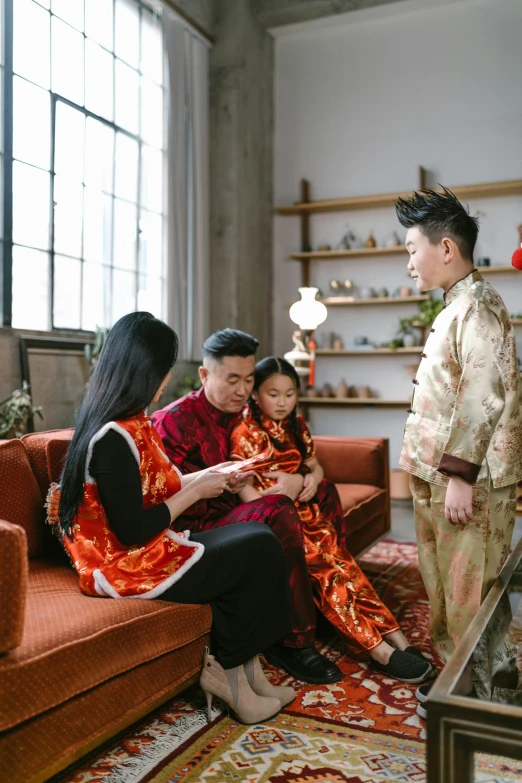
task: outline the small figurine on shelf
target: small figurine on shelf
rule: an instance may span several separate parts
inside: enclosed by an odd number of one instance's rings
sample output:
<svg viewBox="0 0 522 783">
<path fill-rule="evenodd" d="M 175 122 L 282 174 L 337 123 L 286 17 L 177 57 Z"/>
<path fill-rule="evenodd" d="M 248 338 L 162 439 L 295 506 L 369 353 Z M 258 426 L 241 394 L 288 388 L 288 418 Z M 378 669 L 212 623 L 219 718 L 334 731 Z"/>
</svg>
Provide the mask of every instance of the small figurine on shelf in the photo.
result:
<svg viewBox="0 0 522 783">
<path fill-rule="evenodd" d="M 338 336 L 337 336 L 333 338 L 332 345 L 332 349 L 337 350 L 343 350 L 344 346 L 342 338 Z"/>
<path fill-rule="evenodd" d="M 371 230 L 368 238 L 365 244 L 365 248 L 371 249 L 377 247 L 377 244 L 372 232 Z"/>
<path fill-rule="evenodd" d="M 336 295 L 340 295 L 343 291 L 343 283 L 335 279 L 331 279 L 329 282 L 330 290 L 331 288 L 332 293 Z"/>
<path fill-rule="evenodd" d="M 385 247 L 395 247 L 402 246 L 402 243 L 396 231 L 390 233 L 385 241 Z"/>
<path fill-rule="evenodd" d="M 331 245 L 327 243 L 323 243 L 323 244 L 318 245 L 316 249 L 318 253 L 319 252 L 327 252 L 331 251 Z"/>
<path fill-rule="evenodd" d="M 339 243 L 338 248 L 340 250 L 351 250 L 353 243 L 357 240 L 355 235 L 352 230 L 348 230 L 343 236 Z"/>
</svg>

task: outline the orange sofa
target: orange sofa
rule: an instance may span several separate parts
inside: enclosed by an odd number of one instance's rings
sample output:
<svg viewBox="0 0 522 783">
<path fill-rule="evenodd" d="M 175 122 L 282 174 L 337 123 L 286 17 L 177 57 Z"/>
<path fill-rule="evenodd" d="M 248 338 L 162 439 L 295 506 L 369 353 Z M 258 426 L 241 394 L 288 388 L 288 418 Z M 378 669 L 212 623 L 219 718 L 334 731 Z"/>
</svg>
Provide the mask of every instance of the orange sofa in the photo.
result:
<svg viewBox="0 0 522 783">
<path fill-rule="evenodd" d="M 343 523 L 338 531 L 340 543 L 353 555 L 358 555 L 388 531 L 391 525 L 388 440 L 376 438 L 359 439 L 355 438 L 330 436 L 314 436 L 317 458 L 323 469 L 326 478 L 335 483 L 339 493 L 344 515 Z"/>
<path fill-rule="evenodd" d="M 5 783 L 35 783 L 46 780 L 198 679 L 203 649 L 209 642 L 211 614 L 209 606 L 179 605 L 157 600 L 104 600 L 80 594 L 76 575 L 44 521 L 44 501 L 49 483 L 58 479 L 72 429 L 23 436 L 22 440 L 0 441 L 0 782 Z M 318 455 L 327 476 L 337 483 L 346 515 L 341 536 L 356 554 L 390 528 L 387 441 L 316 437 Z"/>
</svg>

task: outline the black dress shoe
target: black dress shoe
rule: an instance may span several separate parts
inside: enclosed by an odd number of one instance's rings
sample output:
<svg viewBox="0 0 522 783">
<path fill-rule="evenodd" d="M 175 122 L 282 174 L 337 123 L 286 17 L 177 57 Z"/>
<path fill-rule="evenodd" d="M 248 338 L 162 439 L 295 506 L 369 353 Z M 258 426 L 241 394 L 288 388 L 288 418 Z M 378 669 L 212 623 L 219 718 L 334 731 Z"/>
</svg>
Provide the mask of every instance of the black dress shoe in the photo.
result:
<svg viewBox="0 0 522 783">
<path fill-rule="evenodd" d="M 272 665 L 282 668 L 295 678 L 302 681 L 315 684 L 325 684 L 339 681 L 343 676 L 341 670 L 324 656 L 313 646 L 302 648 L 292 648 L 277 644 L 267 649 L 264 653 L 264 657 Z"/>
</svg>

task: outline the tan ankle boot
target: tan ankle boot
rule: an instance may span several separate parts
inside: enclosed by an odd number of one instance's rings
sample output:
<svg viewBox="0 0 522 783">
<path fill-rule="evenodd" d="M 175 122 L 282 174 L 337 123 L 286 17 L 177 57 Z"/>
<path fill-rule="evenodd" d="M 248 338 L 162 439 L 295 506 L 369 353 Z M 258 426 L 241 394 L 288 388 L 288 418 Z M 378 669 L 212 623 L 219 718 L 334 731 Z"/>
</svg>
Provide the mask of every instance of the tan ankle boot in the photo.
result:
<svg viewBox="0 0 522 783">
<path fill-rule="evenodd" d="M 261 696 L 277 698 L 283 707 L 291 703 L 296 698 L 296 693 L 292 687 L 288 686 L 275 686 L 270 683 L 265 675 L 258 656 L 256 656 L 244 665 L 245 672 L 250 686 L 255 693 Z"/>
<path fill-rule="evenodd" d="M 269 698 L 258 695 L 252 690 L 248 683 L 243 666 L 237 667 L 237 701 L 235 701 L 225 670 L 209 652 L 208 648 L 205 648 L 202 673 L 200 679 L 200 684 L 206 696 L 209 723 L 211 719 L 211 709 L 212 697 L 216 696 L 233 709 L 240 722 L 247 724 L 251 724 L 264 721 L 278 713 L 282 707 L 279 700 L 275 698 Z"/>
</svg>

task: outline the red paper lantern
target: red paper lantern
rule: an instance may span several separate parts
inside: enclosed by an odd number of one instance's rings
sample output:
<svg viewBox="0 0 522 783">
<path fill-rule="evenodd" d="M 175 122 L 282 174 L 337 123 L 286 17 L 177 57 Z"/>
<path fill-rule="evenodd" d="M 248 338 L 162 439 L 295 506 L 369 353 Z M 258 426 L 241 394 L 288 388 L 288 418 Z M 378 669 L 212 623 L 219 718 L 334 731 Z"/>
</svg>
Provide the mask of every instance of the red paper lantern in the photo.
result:
<svg viewBox="0 0 522 783">
<path fill-rule="evenodd" d="M 512 265 L 518 270 L 522 271 L 522 246 L 516 250 L 515 251 L 512 256 Z"/>
</svg>

